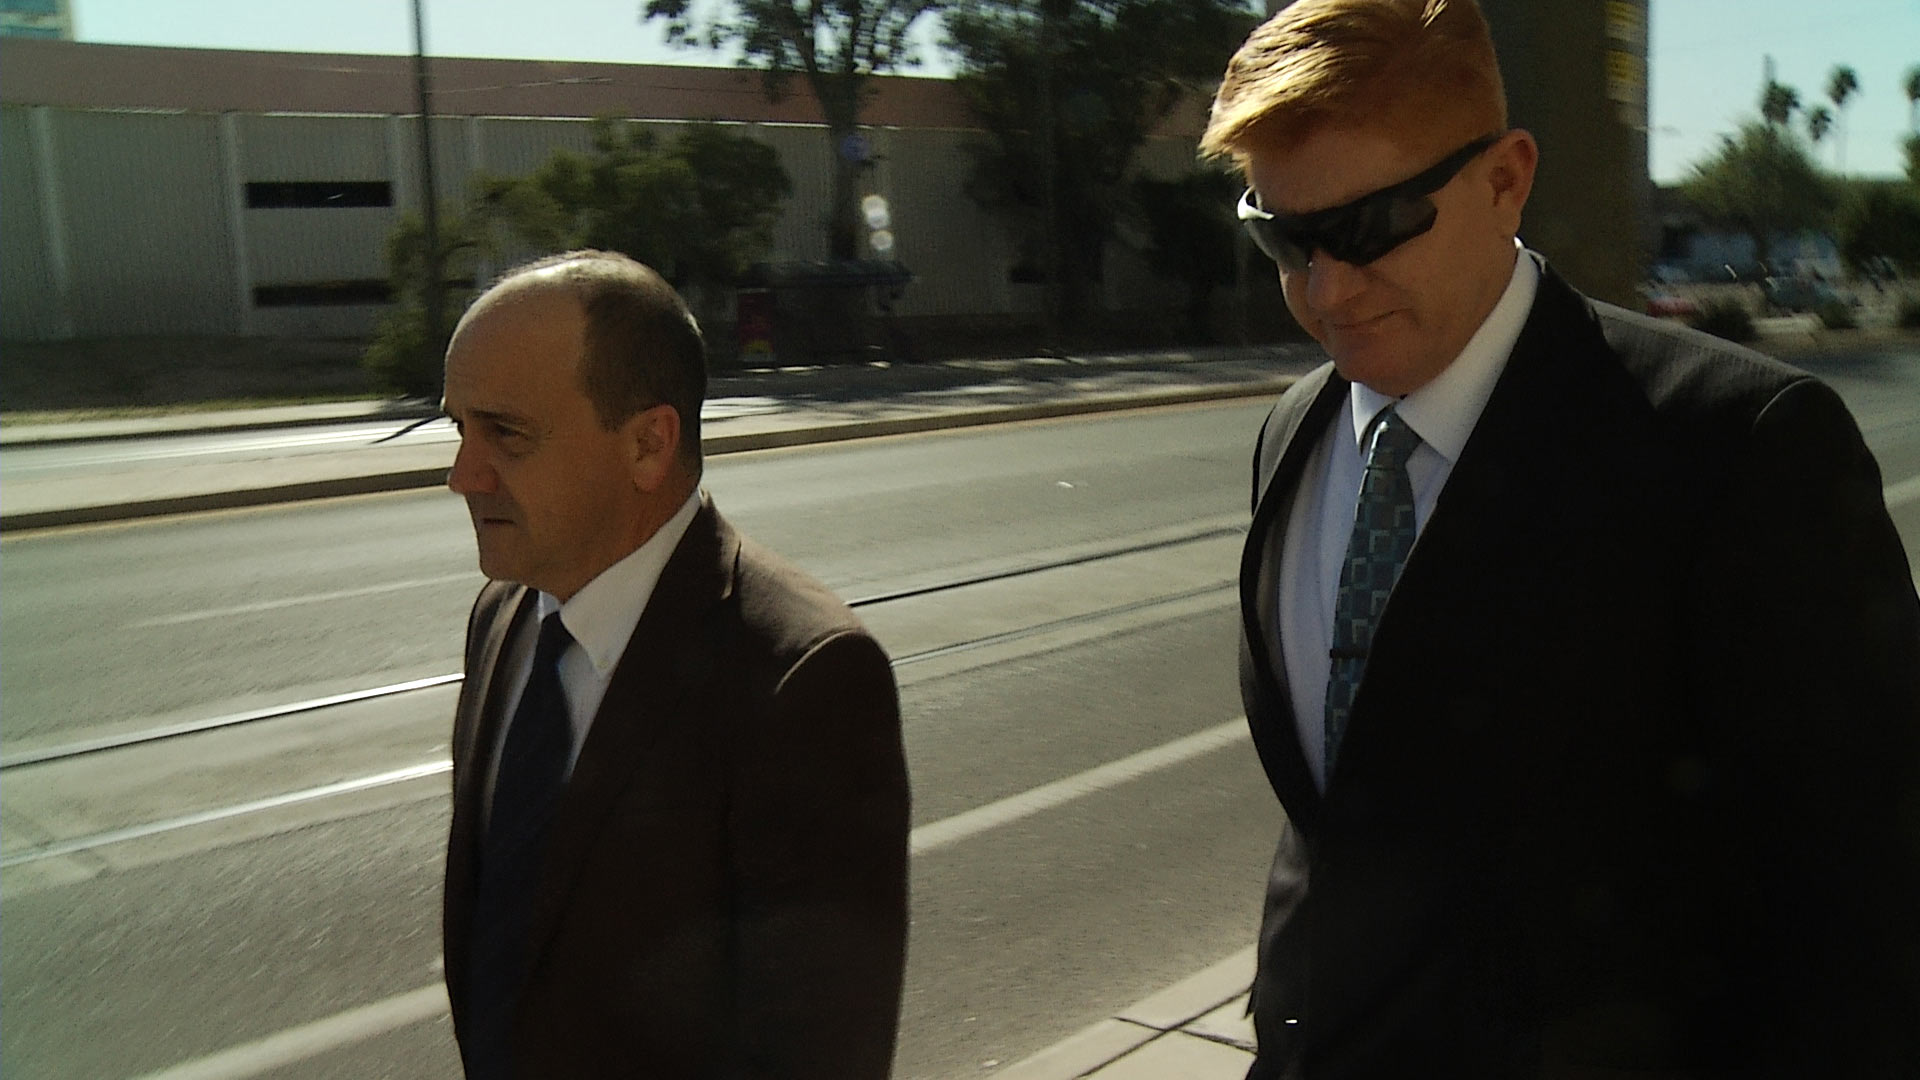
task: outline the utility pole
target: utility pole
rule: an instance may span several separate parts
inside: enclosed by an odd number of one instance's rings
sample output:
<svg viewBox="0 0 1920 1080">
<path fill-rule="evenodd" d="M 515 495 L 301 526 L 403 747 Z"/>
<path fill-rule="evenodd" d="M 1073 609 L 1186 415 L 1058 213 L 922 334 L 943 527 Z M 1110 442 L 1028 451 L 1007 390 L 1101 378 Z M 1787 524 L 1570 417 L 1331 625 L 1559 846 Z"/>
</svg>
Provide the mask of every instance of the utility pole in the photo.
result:
<svg viewBox="0 0 1920 1080">
<path fill-rule="evenodd" d="M 1057 211 L 1058 207 L 1054 87 L 1054 25 L 1056 0 L 1039 0 L 1039 5 L 1038 125 L 1040 136 L 1040 162 L 1042 194 L 1043 252 L 1045 279 L 1043 298 L 1043 349 L 1050 354 L 1060 351 L 1061 314 L 1063 291 L 1062 247 L 1058 233 Z"/>
<path fill-rule="evenodd" d="M 422 0 L 412 0 L 415 49 L 414 69 L 419 111 L 420 170 L 426 245 L 423 271 L 425 275 L 423 298 L 428 341 L 437 344 L 441 339 L 444 320 L 444 272 L 440 239 L 431 131 L 430 83 L 426 59 Z M 433 396 L 438 397 L 437 387 Z"/>
</svg>

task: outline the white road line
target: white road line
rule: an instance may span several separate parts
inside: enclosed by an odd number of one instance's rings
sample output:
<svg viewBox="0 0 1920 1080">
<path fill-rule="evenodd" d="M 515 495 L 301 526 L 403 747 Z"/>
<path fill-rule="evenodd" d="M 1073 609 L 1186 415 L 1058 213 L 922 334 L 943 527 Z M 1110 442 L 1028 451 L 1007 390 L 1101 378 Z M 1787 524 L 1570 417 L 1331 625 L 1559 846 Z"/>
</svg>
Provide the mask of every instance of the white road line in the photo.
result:
<svg viewBox="0 0 1920 1080">
<path fill-rule="evenodd" d="M 154 447 L 61 454 L 56 460 L 16 464 L 7 470 L 11 473 L 43 472 L 122 464 L 304 449 L 316 447 L 335 448 L 349 444 L 348 449 L 374 445 L 376 440 L 397 434 L 405 425 L 382 425 L 338 431 L 236 438 L 213 444 L 196 441 L 193 445 L 181 447 Z M 450 427 L 440 430 L 428 427 L 409 432 L 408 439 L 417 442 L 446 442 L 456 438 Z"/>
<path fill-rule="evenodd" d="M 1884 501 L 1889 511 L 1920 498 L 1920 475 L 1885 487 L 1884 492 Z"/>
<path fill-rule="evenodd" d="M 448 1007 L 443 986 L 436 983 L 136 1078 L 140 1080 L 246 1080 L 443 1014 Z M 941 848 L 1249 738 L 1245 718 L 1238 718 L 1208 729 L 912 830 L 910 849 L 916 856 Z"/>
<path fill-rule="evenodd" d="M 244 1080 L 278 1068 L 298 1063 L 340 1047 L 351 1045 L 444 1014 L 449 1008 L 444 985 L 434 984 L 275 1034 L 138 1078 L 142 1080 Z"/>
<path fill-rule="evenodd" d="M 473 572 L 407 580 L 225 607 L 199 610 L 143 620 L 127 624 L 128 629 L 143 629 L 179 625 L 192 622 L 268 611 L 314 603 L 357 598 L 392 592 L 464 582 L 474 582 L 478 588 L 478 575 Z"/>
<path fill-rule="evenodd" d="M 912 830 L 910 845 L 913 854 L 918 855 L 937 850 L 984 832 L 1249 738 L 1246 719 L 1238 718 L 1211 728 L 980 807 Z"/>
<path fill-rule="evenodd" d="M 0 859 L 0 867 L 63 855 L 292 805 L 450 772 L 451 760 L 442 759 L 370 776 L 347 780 L 244 803 L 28 849 Z"/>
</svg>

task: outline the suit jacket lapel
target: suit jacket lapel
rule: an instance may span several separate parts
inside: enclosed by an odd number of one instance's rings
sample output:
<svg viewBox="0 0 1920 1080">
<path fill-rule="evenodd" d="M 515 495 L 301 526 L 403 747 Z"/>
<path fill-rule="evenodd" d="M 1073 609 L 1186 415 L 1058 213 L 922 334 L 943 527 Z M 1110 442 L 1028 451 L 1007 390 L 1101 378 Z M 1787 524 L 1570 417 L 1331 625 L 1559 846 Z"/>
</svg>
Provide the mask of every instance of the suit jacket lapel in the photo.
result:
<svg viewBox="0 0 1920 1080">
<path fill-rule="evenodd" d="M 683 723 L 699 707 L 694 698 L 707 683 L 716 648 L 713 638 L 721 629 L 717 606 L 731 594 L 739 539 L 703 495 L 703 503 L 668 562 L 616 668 L 548 830 L 548 853 L 530 930 L 530 944 L 536 955 L 551 935 L 605 816 L 644 769 L 673 764 L 654 761 L 647 750 L 668 724 Z"/>
<path fill-rule="evenodd" d="M 1307 826 L 1317 812 L 1320 798 L 1300 745 L 1284 661 L 1270 649 L 1277 618 L 1277 585 L 1288 514 L 1307 460 L 1346 397 L 1349 385 L 1327 364 L 1304 376 L 1270 418 L 1254 462 L 1262 482 L 1241 565 L 1243 633 L 1255 679 L 1262 681 L 1272 705 L 1269 716 L 1248 716 L 1256 746 L 1277 795 L 1295 821 Z"/>
<path fill-rule="evenodd" d="M 507 680 L 499 676 L 502 657 L 516 627 L 534 614 L 535 592 L 517 584 L 493 583 L 486 587 L 502 594 L 490 604 L 492 616 L 487 619 L 461 688 L 455 721 L 455 760 L 461 764 L 454 776 L 453 806 L 444 901 L 446 956 L 451 994 L 464 992 L 468 935 L 470 931 L 482 821 L 481 800 L 505 720 L 500 698 Z M 487 609 L 489 598 L 484 590 L 478 607 Z"/>
</svg>

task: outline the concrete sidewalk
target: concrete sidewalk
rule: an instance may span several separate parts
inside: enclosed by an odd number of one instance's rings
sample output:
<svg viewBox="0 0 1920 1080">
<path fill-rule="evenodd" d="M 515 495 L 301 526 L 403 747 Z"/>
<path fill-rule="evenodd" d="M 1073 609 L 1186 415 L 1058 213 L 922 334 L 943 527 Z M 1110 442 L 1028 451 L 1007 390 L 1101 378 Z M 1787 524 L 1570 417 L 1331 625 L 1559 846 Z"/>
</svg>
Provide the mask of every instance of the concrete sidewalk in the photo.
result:
<svg viewBox="0 0 1920 1080">
<path fill-rule="evenodd" d="M 1030 1057 L 992 1075 L 998 1080 L 1242 1080 L 1253 1060 L 1254 1032 L 1245 1010 L 1256 961 L 1253 945 L 1135 1004 Z"/>
<path fill-rule="evenodd" d="M 105 443 L 127 443 L 127 459 L 92 466 L 17 470 L 0 482 L 0 530 L 14 531 L 441 485 L 456 448 L 452 440 L 377 442 L 439 411 L 426 404 L 370 401 L 32 425 L 0 425 L 0 448 L 49 454 Z M 704 445 L 708 455 L 1117 410 L 1248 397 L 1276 397 L 1294 377 L 1322 361 L 1317 347 L 1272 345 L 1231 349 L 773 370 L 715 377 L 703 416 Z M 182 457 L 164 469 L 138 457 L 140 441 L 355 424 L 368 426 L 365 435 L 321 452 L 290 454 L 264 446 Z"/>
</svg>

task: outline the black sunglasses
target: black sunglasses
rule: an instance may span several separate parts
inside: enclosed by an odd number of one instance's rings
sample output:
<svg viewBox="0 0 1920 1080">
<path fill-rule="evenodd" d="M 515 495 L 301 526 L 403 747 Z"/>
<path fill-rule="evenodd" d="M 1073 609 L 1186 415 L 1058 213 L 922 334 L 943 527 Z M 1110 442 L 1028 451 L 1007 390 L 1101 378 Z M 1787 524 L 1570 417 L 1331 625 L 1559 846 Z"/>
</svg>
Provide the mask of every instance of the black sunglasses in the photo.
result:
<svg viewBox="0 0 1920 1080">
<path fill-rule="evenodd" d="M 1275 215 L 1259 207 L 1257 194 L 1249 187 L 1236 210 L 1258 248 L 1287 271 L 1303 271 L 1316 249 L 1355 267 L 1367 264 L 1432 228 L 1438 212 L 1429 196 L 1450 182 L 1472 159 L 1497 142 L 1501 136 L 1489 134 L 1470 143 L 1413 177 L 1335 207 L 1296 215 Z"/>
</svg>

